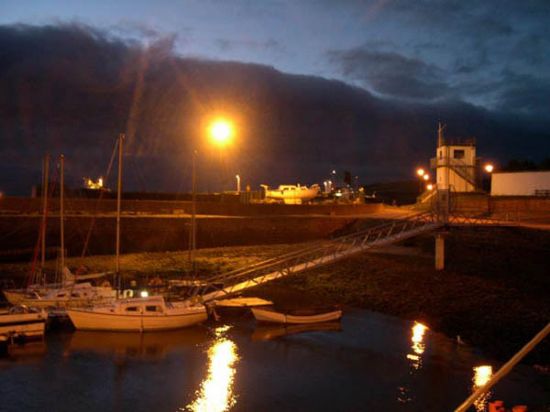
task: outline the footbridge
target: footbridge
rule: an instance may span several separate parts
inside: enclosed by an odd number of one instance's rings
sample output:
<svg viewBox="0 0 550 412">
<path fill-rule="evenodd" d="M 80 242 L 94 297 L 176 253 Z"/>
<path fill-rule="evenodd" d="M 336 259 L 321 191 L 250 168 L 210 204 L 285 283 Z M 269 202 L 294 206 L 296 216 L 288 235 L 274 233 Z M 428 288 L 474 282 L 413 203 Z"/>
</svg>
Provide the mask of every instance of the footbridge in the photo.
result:
<svg viewBox="0 0 550 412">
<path fill-rule="evenodd" d="M 510 225 L 510 222 L 492 219 L 485 217 L 461 215 L 452 213 L 447 205 L 438 202 L 430 211 L 412 213 L 404 217 L 395 219 L 388 222 L 323 241 L 313 242 L 302 248 L 249 266 L 224 273 L 215 275 L 205 279 L 204 286 L 196 293 L 202 301 L 206 302 L 225 297 L 255 286 L 346 258 L 372 248 L 385 246 L 426 233 L 433 232 L 446 226 L 475 225 Z M 441 246 L 436 236 L 436 266 L 438 250 Z"/>
<path fill-rule="evenodd" d="M 443 226 L 445 222 L 432 212 L 415 213 L 407 217 L 337 237 L 326 241 L 314 242 L 303 248 L 236 270 L 212 276 L 206 280 L 206 285 L 199 293 L 204 302 L 221 298 L 264 283 L 346 258 L 372 248 L 388 245 L 402 240 L 433 231 Z"/>
</svg>

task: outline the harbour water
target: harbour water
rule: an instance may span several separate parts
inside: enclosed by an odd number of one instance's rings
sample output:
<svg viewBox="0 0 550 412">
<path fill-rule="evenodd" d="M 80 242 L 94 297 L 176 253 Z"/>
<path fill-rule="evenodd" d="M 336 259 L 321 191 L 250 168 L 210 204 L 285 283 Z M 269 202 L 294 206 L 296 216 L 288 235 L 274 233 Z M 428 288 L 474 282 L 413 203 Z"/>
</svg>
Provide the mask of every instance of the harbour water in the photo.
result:
<svg viewBox="0 0 550 412">
<path fill-rule="evenodd" d="M 464 401 L 476 385 L 482 384 L 501 365 L 467 345 L 463 345 L 420 324 L 361 310 L 346 311 L 341 323 L 290 327 L 256 325 L 250 315 L 242 314 L 184 330 L 149 334 L 90 332 L 51 332 L 43 342 L 12 347 L 8 356 L 0 358 L 0 410 L 5 411 L 257 411 L 450 411 Z M 471 410 L 483 411 L 489 399 L 502 399 L 510 406 L 522 403 L 540 411 L 550 404 L 547 376 L 541 376 L 528 366 L 520 365 Z"/>
</svg>

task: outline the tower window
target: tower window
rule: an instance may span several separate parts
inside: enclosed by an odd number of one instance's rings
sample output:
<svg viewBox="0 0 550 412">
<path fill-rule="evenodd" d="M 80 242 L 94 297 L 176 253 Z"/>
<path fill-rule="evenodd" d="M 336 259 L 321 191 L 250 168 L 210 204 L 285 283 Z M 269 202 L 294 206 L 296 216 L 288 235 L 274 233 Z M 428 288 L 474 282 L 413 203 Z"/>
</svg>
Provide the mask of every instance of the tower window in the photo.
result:
<svg viewBox="0 0 550 412">
<path fill-rule="evenodd" d="M 465 156 L 465 151 L 463 150 L 454 150 L 453 153 L 453 158 L 456 159 L 463 159 Z"/>
</svg>

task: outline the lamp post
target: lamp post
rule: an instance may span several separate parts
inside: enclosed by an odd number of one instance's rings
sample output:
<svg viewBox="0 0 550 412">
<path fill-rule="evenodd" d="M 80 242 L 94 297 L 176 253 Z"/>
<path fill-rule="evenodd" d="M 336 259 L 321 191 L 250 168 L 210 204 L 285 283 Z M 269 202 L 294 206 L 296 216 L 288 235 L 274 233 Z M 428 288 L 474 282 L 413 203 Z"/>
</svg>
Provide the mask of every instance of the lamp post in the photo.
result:
<svg viewBox="0 0 550 412">
<path fill-rule="evenodd" d="M 488 178 L 488 182 L 483 176 L 482 179 L 482 188 L 488 192 L 491 192 L 491 183 L 492 179 L 491 175 L 493 172 L 495 168 L 493 164 L 489 163 L 488 163 L 484 165 L 483 170 L 489 175 Z"/>
<path fill-rule="evenodd" d="M 194 277 L 196 274 L 196 267 L 195 254 L 197 243 L 196 239 L 197 235 L 196 214 L 196 186 L 197 176 L 196 169 L 197 151 L 195 148 L 192 153 L 192 202 L 191 225 L 189 233 L 189 251 L 188 258 L 191 263 Z M 225 147 L 231 143 L 234 132 L 234 129 L 232 123 L 222 118 L 218 118 L 209 125 L 208 130 L 208 134 L 212 143 L 221 148 Z M 238 185 L 240 190 L 240 178 L 237 174 L 238 180 Z"/>
<path fill-rule="evenodd" d="M 196 250 L 196 162 L 197 150 L 193 150 L 192 155 L 192 204 L 191 225 L 189 235 L 189 253 L 188 258 L 192 265 L 193 275 L 196 275 L 195 248 Z"/>
</svg>

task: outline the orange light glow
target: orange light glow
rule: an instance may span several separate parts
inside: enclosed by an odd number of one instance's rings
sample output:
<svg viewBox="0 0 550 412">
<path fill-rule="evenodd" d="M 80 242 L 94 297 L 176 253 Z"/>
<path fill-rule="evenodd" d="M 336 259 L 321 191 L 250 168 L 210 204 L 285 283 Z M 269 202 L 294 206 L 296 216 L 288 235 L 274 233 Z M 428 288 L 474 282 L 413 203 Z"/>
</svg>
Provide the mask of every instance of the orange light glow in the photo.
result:
<svg viewBox="0 0 550 412">
<path fill-rule="evenodd" d="M 98 181 L 94 181 L 90 178 L 84 178 L 85 185 L 87 189 L 98 190 L 102 189 L 104 185 L 103 183 L 103 179 L 104 178 L 100 177 L 96 180 Z"/>
<path fill-rule="evenodd" d="M 233 136 L 233 125 L 228 121 L 224 119 L 217 119 L 210 125 L 209 129 L 209 133 L 212 140 L 217 146 L 221 147 L 225 147 L 230 143 Z"/>
<path fill-rule="evenodd" d="M 418 176 L 424 176 L 425 172 L 425 170 L 421 168 L 418 168 L 416 172 Z"/>
<path fill-rule="evenodd" d="M 492 173 L 494 169 L 494 166 L 491 164 L 487 164 L 484 166 L 484 170 L 488 173 Z"/>
<path fill-rule="evenodd" d="M 424 180 L 427 181 L 431 178 L 430 177 L 429 174 L 424 174 L 423 177 Z"/>
<path fill-rule="evenodd" d="M 430 183 L 430 185 L 429 183 L 426 187 L 428 191 L 430 191 L 434 189 L 434 185 Z"/>
</svg>

